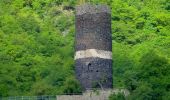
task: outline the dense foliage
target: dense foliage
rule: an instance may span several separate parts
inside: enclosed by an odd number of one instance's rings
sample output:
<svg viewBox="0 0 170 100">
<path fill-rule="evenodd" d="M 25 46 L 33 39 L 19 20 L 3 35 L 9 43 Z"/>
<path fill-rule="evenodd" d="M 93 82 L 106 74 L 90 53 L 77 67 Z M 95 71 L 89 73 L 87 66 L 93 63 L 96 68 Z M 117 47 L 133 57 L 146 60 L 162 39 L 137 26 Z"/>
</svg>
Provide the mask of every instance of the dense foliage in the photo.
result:
<svg viewBox="0 0 170 100">
<path fill-rule="evenodd" d="M 82 91 L 74 76 L 74 38 L 75 30 L 74 23 L 75 5 L 80 4 L 75 0 L 0 0 L 0 96 L 32 95 L 54 95 L 64 93 L 78 93 Z M 170 99 L 170 0 L 90 0 L 91 3 L 98 4 L 108 4 L 112 9 L 112 16 L 113 62 L 113 76 L 114 82 L 113 84 L 115 88 L 127 88 L 132 93 L 127 99 L 134 100 L 153 100 L 166 100 Z"/>
</svg>

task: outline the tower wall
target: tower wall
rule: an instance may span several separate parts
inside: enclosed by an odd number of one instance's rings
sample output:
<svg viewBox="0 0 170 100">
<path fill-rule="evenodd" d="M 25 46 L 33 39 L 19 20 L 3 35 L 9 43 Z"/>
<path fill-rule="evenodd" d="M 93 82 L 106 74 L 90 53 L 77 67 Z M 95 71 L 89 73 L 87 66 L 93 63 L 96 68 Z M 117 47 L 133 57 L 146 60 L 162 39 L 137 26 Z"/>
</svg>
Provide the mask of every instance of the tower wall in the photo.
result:
<svg viewBox="0 0 170 100">
<path fill-rule="evenodd" d="M 75 56 L 75 70 L 77 79 L 79 80 L 81 84 L 84 89 L 99 88 L 112 88 L 112 48 L 111 27 L 111 14 L 110 10 L 107 6 L 103 5 L 92 5 L 86 4 L 84 5 L 78 6 L 76 9 L 76 32 L 75 51 L 76 49 Z"/>
</svg>

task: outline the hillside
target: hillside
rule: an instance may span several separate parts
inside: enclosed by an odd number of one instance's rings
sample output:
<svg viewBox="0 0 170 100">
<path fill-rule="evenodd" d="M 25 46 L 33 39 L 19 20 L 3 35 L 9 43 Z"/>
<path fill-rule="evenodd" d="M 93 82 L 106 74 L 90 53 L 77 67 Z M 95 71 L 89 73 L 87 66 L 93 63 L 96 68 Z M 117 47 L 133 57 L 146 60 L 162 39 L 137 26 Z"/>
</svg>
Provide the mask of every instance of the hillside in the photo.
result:
<svg viewBox="0 0 170 100">
<path fill-rule="evenodd" d="M 75 0 L 0 0 L 0 96 L 36 95 L 53 95 L 67 93 L 81 93 L 81 88 L 74 75 L 74 42 L 75 28 L 74 24 L 75 16 L 75 6 L 79 3 Z M 170 99 L 170 0 L 90 0 L 92 4 L 108 4 L 112 10 L 112 25 L 113 69 L 113 87 L 122 88 L 127 88 L 132 94 L 127 98 L 130 100 L 149 100 L 166 100 Z"/>
</svg>

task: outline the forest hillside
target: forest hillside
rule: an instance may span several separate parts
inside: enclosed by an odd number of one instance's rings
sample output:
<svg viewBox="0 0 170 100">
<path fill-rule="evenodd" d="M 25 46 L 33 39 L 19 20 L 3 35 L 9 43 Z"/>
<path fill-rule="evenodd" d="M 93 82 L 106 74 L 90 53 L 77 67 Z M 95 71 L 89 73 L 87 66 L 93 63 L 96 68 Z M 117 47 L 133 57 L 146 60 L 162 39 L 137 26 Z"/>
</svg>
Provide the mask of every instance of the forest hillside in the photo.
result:
<svg viewBox="0 0 170 100">
<path fill-rule="evenodd" d="M 75 16 L 75 6 L 81 3 L 74 0 L 0 0 L 0 96 L 43 95 L 53 95 L 67 93 L 80 93 L 81 91 L 79 84 L 75 78 L 74 69 L 74 56 Z M 112 10 L 112 30 L 113 64 L 113 87 L 118 88 L 126 88 L 132 93 L 128 98 L 130 100 L 149 100 L 170 100 L 170 0 L 89 0 L 93 4 L 108 4 Z"/>
</svg>

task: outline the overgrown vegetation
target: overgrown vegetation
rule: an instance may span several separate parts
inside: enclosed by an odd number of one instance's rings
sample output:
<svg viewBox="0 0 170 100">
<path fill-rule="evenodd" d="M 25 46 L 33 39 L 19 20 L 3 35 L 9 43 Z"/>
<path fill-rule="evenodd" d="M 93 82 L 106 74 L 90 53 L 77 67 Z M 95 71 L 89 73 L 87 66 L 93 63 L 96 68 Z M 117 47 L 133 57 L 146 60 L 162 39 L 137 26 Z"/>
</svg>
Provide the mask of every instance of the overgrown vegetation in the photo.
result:
<svg viewBox="0 0 170 100">
<path fill-rule="evenodd" d="M 0 0 L 0 96 L 34 95 L 54 95 L 64 93 L 80 93 L 81 89 L 74 76 L 74 37 L 75 32 L 74 23 L 75 6 L 79 3 L 75 0 Z M 153 100 L 166 100 L 170 99 L 170 0 L 89 0 L 95 4 L 108 4 L 112 9 L 112 23 L 113 55 L 113 71 L 114 87 L 121 88 L 126 88 L 130 90 L 131 94 L 127 99 L 134 100 Z M 118 96 L 114 98 L 120 97 Z"/>
<path fill-rule="evenodd" d="M 109 96 L 109 100 L 126 100 L 124 95 L 121 93 L 117 93 L 119 94 L 112 94 Z"/>
</svg>

